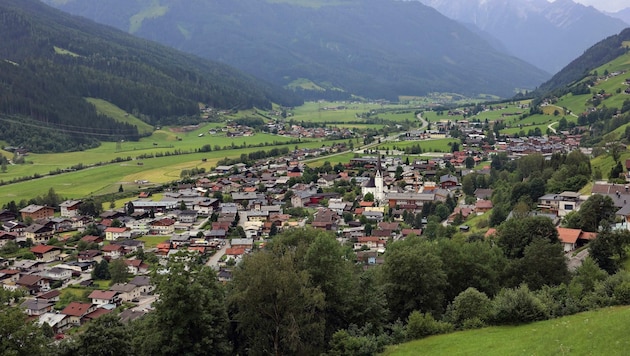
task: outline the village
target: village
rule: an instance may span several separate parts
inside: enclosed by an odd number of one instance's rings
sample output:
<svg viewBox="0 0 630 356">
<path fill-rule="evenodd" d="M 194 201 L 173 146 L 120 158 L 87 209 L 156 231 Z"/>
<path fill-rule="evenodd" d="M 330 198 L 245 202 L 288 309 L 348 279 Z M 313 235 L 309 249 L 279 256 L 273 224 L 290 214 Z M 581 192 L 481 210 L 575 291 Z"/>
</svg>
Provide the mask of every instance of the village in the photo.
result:
<svg viewBox="0 0 630 356">
<path fill-rule="evenodd" d="M 121 319 L 127 322 L 151 311 L 151 303 L 156 300 L 150 280 L 150 271 L 181 250 L 197 254 L 206 264 L 216 270 L 219 282 L 230 283 L 233 268 L 244 256 L 265 247 L 265 243 L 284 230 L 298 228 L 320 229 L 334 233 L 340 243 L 352 248 L 356 254 L 356 263 L 366 269 L 382 263 L 388 243 L 413 235 L 422 236 L 431 227 L 426 215 L 439 216 L 441 225 L 462 233 L 469 233 L 468 219 L 489 212 L 493 207 L 491 189 L 475 189 L 473 202 L 463 197 L 462 180 L 468 174 L 487 175 L 491 173 L 490 160 L 501 154 L 511 159 L 534 153 L 547 156 L 579 149 L 580 135 L 510 138 L 494 145 L 480 144 L 484 133 L 465 121 L 455 124 L 463 134 L 461 150 L 437 154 L 404 156 L 369 150 L 357 150 L 349 163 L 310 168 L 305 159 L 349 150 L 345 144 L 314 150 L 295 150 L 282 157 L 262 159 L 252 164 L 238 163 L 218 166 L 212 171 L 157 193 L 147 189 L 118 209 L 106 210 L 96 216 L 82 214 L 83 200 L 67 200 L 57 208 L 32 204 L 16 212 L 1 211 L 0 249 L 10 246 L 28 247 L 29 253 L 21 258 L 0 258 L 0 282 L 5 289 L 22 291 L 28 296 L 20 307 L 31 317 L 49 325 L 60 335 L 97 317 L 122 307 Z M 556 225 L 565 252 L 574 251 L 595 238 L 597 234 L 558 226 L 570 211 L 577 211 L 588 196 L 571 191 L 541 196 L 533 214 L 550 217 Z M 609 196 L 614 200 L 620 228 L 628 229 L 630 218 L 630 192 L 628 185 L 599 182 L 594 185 L 592 192 Z M 111 284 L 95 284 L 94 272 L 102 263 L 109 264 L 122 262 L 126 269 L 124 281 Z M 433 132 L 422 133 L 422 139 L 446 138 L 453 125 L 438 124 Z M 62 290 L 71 286 L 79 287 L 88 301 L 62 299 Z M 491 228 L 482 231 L 486 238 L 497 230 Z M 400 136 L 400 141 L 408 140 L 413 131 Z M 147 246 L 145 235 L 158 243 Z"/>
</svg>

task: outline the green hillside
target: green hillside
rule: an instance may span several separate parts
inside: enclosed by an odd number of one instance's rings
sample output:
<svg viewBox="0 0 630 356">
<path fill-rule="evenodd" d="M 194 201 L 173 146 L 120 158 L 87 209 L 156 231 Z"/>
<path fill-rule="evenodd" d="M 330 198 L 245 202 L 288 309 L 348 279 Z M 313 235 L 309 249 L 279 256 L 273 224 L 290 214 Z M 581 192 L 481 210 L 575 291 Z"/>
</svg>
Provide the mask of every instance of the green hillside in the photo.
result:
<svg viewBox="0 0 630 356">
<path fill-rule="evenodd" d="M 0 0 L 0 73 L 0 135 L 10 146 L 23 146 L 33 152 L 58 152 L 84 149 L 97 146 L 100 141 L 135 140 L 150 132 L 149 126 L 199 122 L 199 103 L 218 109 L 272 108 L 272 101 L 284 105 L 300 105 L 294 94 L 255 79 L 226 65 L 212 62 L 134 37 L 122 32 L 54 9 L 36 0 Z M 100 103 L 107 102 L 147 124 L 112 117 L 111 106 L 107 113 L 87 102 L 84 98 L 101 99 Z"/>
<path fill-rule="evenodd" d="M 499 356 L 510 355 L 627 355 L 630 342 L 627 336 L 630 331 L 630 306 L 609 308 L 582 313 L 566 317 L 517 326 L 492 327 L 430 337 L 399 345 L 389 347 L 382 355 L 388 356 L 425 355 L 495 355 Z"/>
</svg>

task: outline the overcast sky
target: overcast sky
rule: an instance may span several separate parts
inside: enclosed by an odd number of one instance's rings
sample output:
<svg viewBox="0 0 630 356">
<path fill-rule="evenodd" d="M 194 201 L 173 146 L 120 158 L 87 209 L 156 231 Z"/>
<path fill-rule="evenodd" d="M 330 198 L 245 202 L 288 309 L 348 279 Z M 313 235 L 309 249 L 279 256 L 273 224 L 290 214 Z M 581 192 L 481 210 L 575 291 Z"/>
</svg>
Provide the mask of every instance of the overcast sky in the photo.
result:
<svg viewBox="0 0 630 356">
<path fill-rule="evenodd" d="M 630 7 L 630 1 L 626 0 L 574 0 L 575 2 L 583 4 L 587 6 L 592 6 L 601 11 L 616 12 L 625 8 Z M 556 0 L 554 0 L 548 0 L 552 2 Z"/>
</svg>

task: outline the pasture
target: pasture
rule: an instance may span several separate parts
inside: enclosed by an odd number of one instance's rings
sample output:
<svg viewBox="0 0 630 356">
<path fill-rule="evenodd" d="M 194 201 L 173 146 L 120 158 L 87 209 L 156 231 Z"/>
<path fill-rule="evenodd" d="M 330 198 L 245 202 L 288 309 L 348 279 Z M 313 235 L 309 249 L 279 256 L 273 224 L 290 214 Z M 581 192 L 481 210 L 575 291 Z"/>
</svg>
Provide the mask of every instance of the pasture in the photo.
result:
<svg viewBox="0 0 630 356">
<path fill-rule="evenodd" d="M 405 141 L 388 142 L 383 144 L 378 145 L 377 149 L 382 150 L 399 150 L 403 151 L 407 148 L 417 145 L 419 145 L 423 152 L 451 152 L 451 145 L 454 143 L 458 143 L 461 141 L 459 139 L 451 138 L 446 138 L 442 139 L 429 139 L 425 140 Z"/>
<path fill-rule="evenodd" d="M 626 355 L 630 346 L 630 341 L 627 337 L 630 327 L 628 320 L 630 316 L 630 307 L 622 306 L 591 311 L 561 318 L 516 326 L 503 326 L 456 332 L 450 334 L 433 336 L 402 344 L 388 347 L 382 355 L 386 356 L 423 355 L 545 355 Z"/>
</svg>

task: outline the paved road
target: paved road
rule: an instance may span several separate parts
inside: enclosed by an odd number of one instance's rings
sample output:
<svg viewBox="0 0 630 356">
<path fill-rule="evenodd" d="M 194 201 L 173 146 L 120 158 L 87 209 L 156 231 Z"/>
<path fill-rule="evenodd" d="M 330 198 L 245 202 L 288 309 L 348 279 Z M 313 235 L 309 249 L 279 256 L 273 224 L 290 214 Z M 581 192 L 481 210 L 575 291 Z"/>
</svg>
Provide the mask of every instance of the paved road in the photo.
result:
<svg viewBox="0 0 630 356">
<path fill-rule="evenodd" d="M 217 250 L 215 254 L 209 258 L 209 259 L 206 263 L 206 265 L 211 267 L 217 270 L 219 269 L 218 264 L 218 263 L 221 258 L 225 253 L 229 243 L 228 241 L 225 241 L 225 244 L 220 248 L 222 249 Z"/>
</svg>

